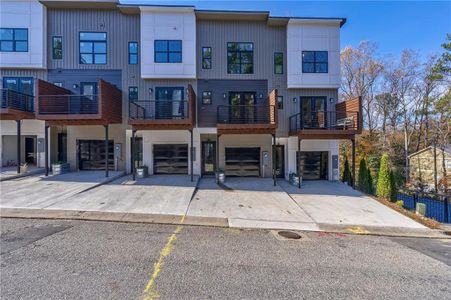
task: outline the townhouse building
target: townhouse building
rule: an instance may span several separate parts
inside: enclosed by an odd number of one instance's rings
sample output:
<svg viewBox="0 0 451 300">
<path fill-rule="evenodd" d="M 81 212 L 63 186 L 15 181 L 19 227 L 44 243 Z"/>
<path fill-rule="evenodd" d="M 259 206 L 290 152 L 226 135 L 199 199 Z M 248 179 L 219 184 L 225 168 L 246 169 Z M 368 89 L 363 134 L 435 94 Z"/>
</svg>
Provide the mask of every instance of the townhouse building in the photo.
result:
<svg viewBox="0 0 451 300">
<path fill-rule="evenodd" d="M 221 169 L 227 176 L 288 177 L 294 172 L 304 179 L 339 180 L 338 143 L 342 139 L 354 140 L 362 127 L 360 98 L 338 102 L 338 90 L 340 83 L 340 29 L 347 20 L 340 18 L 273 17 L 267 12 L 220 11 L 198 10 L 191 6 L 162 6 L 122 4 L 113 0 L 92 1 L 24 0 L 17 1 L 1 0 L 0 70 L 2 79 L 1 138 L 1 166 L 26 162 L 47 167 L 52 162 L 67 161 L 73 170 L 106 170 L 125 170 L 132 173 L 138 166 L 147 165 L 151 174 L 173 174 L 212 175 Z"/>
</svg>

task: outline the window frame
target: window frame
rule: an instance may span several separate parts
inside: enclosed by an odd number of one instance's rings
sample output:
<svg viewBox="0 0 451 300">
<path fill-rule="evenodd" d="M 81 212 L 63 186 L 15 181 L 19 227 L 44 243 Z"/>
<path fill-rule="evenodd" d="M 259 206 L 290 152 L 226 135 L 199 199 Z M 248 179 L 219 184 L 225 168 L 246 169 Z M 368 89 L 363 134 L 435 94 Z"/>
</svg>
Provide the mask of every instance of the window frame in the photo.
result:
<svg viewBox="0 0 451 300">
<path fill-rule="evenodd" d="M 56 81 L 52 83 L 54 84 L 54 85 L 59 87 L 64 88 L 64 83 L 61 81 Z"/>
<path fill-rule="evenodd" d="M 252 42 L 228 42 L 226 43 L 227 61 L 227 74 L 236 75 L 245 75 L 254 74 L 254 43 Z M 230 53 L 234 53 L 239 54 L 239 73 L 232 73 L 231 70 L 230 65 L 231 67 L 232 63 L 230 63 L 229 54 Z M 247 50 L 241 51 L 242 50 L 236 51 L 229 51 L 229 44 L 251 44 L 252 46 L 252 51 Z M 243 53 L 248 53 L 252 54 L 252 59 L 250 63 L 243 63 L 241 61 L 241 54 Z M 248 65 L 250 64 L 252 67 L 252 72 L 248 73 L 245 73 L 241 72 L 241 69 L 242 65 Z M 233 63 L 234 66 L 236 64 L 234 63 Z"/>
<path fill-rule="evenodd" d="M 182 40 L 154 40 L 154 63 L 182 63 L 183 61 L 183 45 Z M 156 50 L 156 46 L 157 42 L 166 42 L 167 44 L 167 51 L 158 51 Z M 171 42 L 180 42 L 180 51 L 171 51 L 169 48 L 169 43 Z M 180 61 L 170 61 L 170 54 L 173 53 L 180 53 Z M 157 54 L 160 53 L 166 53 L 166 61 L 162 62 L 163 61 L 157 61 Z"/>
<path fill-rule="evenodd" d="M 212 105 L 213 99 L 212 95 L 213 95 L 212 91 L 210 90 L 205 90 L 207 91 L 202 91 L 202 105 Z M 209 103 L 204 102 L 204 101 L 206 98 L 204 96 L 205 93 L 209 93 L 209 97 L 210 101 Z"/>
<path fill-rule="evenodd" d="M 212 69 L 212 47 L 210 46 L 205 46 L 207 47 L 202 47 L 201 52 L 202 59 L 201 66 L 202 64 L 202 69 Z M 210 54 L 209 57 L 205 57 L 204 54 L 204 49 L 208 49 L 210 50 Z M 210 61 L 209 67 L 204 67 L 204 61 L 205 61 L 208 60 Z"/>
<path fill-rule="evenodd" d="M 29 52 L 29 29 L 27 28 L 17 28 L 5 27 L 1 27 L 0 29 L 5 30 L 12 30 L 12 39 L 10 40 L 2 40 L 0 35 L 0 52 L 7 52 L 9 53 L 14 52 L 18 52 L 22 53 Z M 26 40 L 15 40 L 16 30 L 25 30 L 26 32 Z M 1 43 L 3 42 L 12 42 L 12 46 L 13 46 L 11 51 L 5 50 L 1 50 Z M 17 50 L 17 42 L 26 42 L 26 50 L 22 51 L 21 50 Z"/>
<path fill-rule="evenodd" d="M 79 64 L 86 65 L 106 65 L 108 62 L 108 34 L 107 32 L 97 31 L 79 31 Z M 104 41 L 100 40 L 82 40 L 81 38 L 81 34 L 84 33 L 98 33 L 105 34 L 105 39 Z M 98 53 L 94 51 L 94 43 L 104 43 L 105 45 L 105 53 Z M 81 42 L 92 43 L 92 48 L 91 52 L 81 52 Z M 82 54 L 90 54 L 92 57 L 92 63 L 83 63 L 82 60 Z M 105 62 L 103 63 L 96 63 L 95 58 L 95 54 L 104 54 L 105 56 Z"/>
<path fill-rule="evenodd" d="M 285 108 L 283 106 L 284 102 L 284 97 L 282 95 L 278 95 L 277 100 L 276 98 L 277 102 L 277 109 L 281 109 L 281 110 Z M 282 101 L 279 101 L 280 100 Z"/>
<path fill-rule="evenodd" d="M 131 65 L 135 65 L 139 64 L 139 45 L 137 41 L 129 41 L 128 44 L 128 64 Z M 131 44 L 136 44 L 136 53 L 132 53 L 130 48 Z M 131 60 L 132 55 L 136 55 L 136 63 L 132 63 Z"/>
<path fill-rule="evenodd" d="M 138 86 L 129 86 L 128 89 L 128 98 L 129 102 L 133 102 L 139 100 L 139 91 Z M 130 94 L 131 96 L 131 91 L 132 89 L 136 89 L 136 99 L 131 99 Z"/>
<path fill-rule="evenodd" d="M 63 41 L 62 36 L 58 36 L 60 35 L 56 36 L 52 36 L 52 59 L 55 60 L 62 60 L 63 58 Z M 55 47 L 55 39 L 57 39 L 58 37 L 61 41 L 61 57 L 59 58 L 55 57 L 55 52 L 56 48 Z"/>
<path fill-rule="evenodd" d="M 302 73 L 317 74 L 324 74 L 328 73 L 328 51 L 321 50 L 305 50 L 307 51 L 302 51 L 301 57 L 302 65 Z M 317 61 L 316 57 L 318 52 L 325 52 L 326 54 L 327 60 L 326 62 L 322 61 Z M 313 61 L 311 62 L 304 62 L 304 53 L 311 53 L 309 52 L 313 53 Z M 326 68 L 325 72 L 318 72 L 317 69 L 317 64 L 325 64 Z M 313 71 L 307 71 L 305 68 L 305 64 L 313 64 Z"/>
<path fill-rule="evenodd" d="M 34 78 L 25 76 L 26 77 L 18 76 L 6 76 L 2 78 L 2 84 L 4 89 L 7 89 L 6 81 L 9 80 L 14 79 L 12 80 L 17 80 L 17 84 L 18 90 L 15 90 L 15 91 L 26 95 L 33 96 L 34 96 Z M 21 89 L 22 81 L 22 80 L 30 80 L 31 82 L 31 89 L 32 95 L 24 93 Z"/>
<path fill-rule="evenodd" d="M 282 75 L 284 72 L 284 67 L 283 52 L 275 52 L 274 55 L 274 74 L 278 75 Z M 276 64 L 276 57 L 277 55 L 281 55 L 281 59 L 282 59 L 280 67 L 281 67 L 281 72 L 279 73 L 277 72 L 277 68 L 278 64 Z"/>
</svg>

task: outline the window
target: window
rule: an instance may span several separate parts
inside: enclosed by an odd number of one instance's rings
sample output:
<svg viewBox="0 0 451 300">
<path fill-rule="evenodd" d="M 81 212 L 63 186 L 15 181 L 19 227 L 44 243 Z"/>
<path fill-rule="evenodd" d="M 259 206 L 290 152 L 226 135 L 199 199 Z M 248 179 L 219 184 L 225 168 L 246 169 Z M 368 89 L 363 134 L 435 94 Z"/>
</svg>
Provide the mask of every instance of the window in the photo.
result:
<svg viewBox="0 0 451 300">
<path fill-rule="evenodd" d="M 80 32 L 79 50 L 80 54 L 80 64 L 107 64 L 107 34 L 100 32 Z"/>
<path fill-rule="evenodd" d="M 328 73 L 328 52 L 326 51 L 303 51 L 302 54 L 302 72 L 305 73 Z"/>
<path fill-rule="evenodd" d="M 129 101 L 134 101 L 138 100 L 138 87 L 134 86 L 130 86 L 128 90 L 128 95 Z"/>
<path fill-rule="evenodd" d="M 154 63 L 182 63 L 182 40 L 154 40 L 154 51 L 155 49 L 154 58 Z"/>
<path fill-rule="evenodd" d="M 55 36 L 53 37 L 52 38 L 52 58 L 55 59 L 62 59 L 62 37 L 60 36 Z"/>
<path fill-rule="evenodd" d="M 277 52 L 279 53 L 274 53 L 274 73 L 277 74 L 283 74 L 283 53 Z"/>
<path fill-rule="evenodd" d="M 228 74 L 253 74 L 253 43 L 246 43 L 229 42 L 227 45 L 227 63 L 228 61 L 227 70 Z"/>
<path fill-rule="evenodd" d="M 3 80 L 3 88 L 8 89 L 29 95 L 33 95 L 33 78 L 25 77 L 4 77 Z"/>
<path fill-rule="evenodd" d="M 212 104 L 212 92 L 210 91 L 203 91 L 202 96 L 202 104 L 204 105 L 208 105 Z"/>
<path fill-rule="evenodd" d="M 0 52 L 28 52 L 28 29 L 4 28 L 0 28 Z"/>
<path fill-rule="evenodd" d="M 138 43 L 136 42 L 129 42 L 128 46 L 129 60 L 129 64 L 137 64 L 138 62 Z"/>
<path fill-rule="evenodd" d="M 277 105 L 278 109 L 283 109 L 283 96 L 278 96 L 277 99 Z"/>
<path fill-rule="evenodd" d="M 212 67 L 212 58 L 211 47 L 202 47 L 202 69 L 211 69 Z"/>
<path fill-rule="evenodd" d="M 53 82 L 54 85 L 59 87 L 63 87 L 63 83 L 61 82 Z"/>
</svg>

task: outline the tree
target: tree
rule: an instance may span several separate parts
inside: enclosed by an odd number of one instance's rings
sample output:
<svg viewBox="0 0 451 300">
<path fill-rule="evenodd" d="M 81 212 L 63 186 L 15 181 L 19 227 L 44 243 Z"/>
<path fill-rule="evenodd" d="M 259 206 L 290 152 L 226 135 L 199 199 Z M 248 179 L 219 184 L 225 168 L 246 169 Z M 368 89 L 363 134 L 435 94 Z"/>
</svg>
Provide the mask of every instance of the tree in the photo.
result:
<svg viewBox="0 0 451 300">
<path fill-rule="evenodd" d="M 445 51 L 441 56 L 434 69 L 435 71 L 445 77 L 447 77 L 451 76 L 451 34 L 448 33 L 447 36 L 445 43 L 444 42 L 441 46 Z"/>
<path fill-rule="evenodd" d="M 376 194 L 378 197 L 386 199 L 390 199 L 392 194 L 392 190 L 391 189 L 392 185 L 391 172 L 389 164 L 389 158 L 387 154 L 383 154 L 381 158 L 379 171 L 378 176 Z"/>
<path fill-rule="evenodd" d="M 389 177 L 390 190 L 389 199 L 391 201 L 396 201 L 397 194 L 397 190 L 395 178 L 394 174 L 392 170 L 390 170 Z"/>
<path fill-rule="evenodd" d="M 343 172 L 342 177 L 342 182 L 344 182 L 351 186 L 353 181 L 352 176 L 350 169 L 349 163 L 347 158 L 346 156 L 345 160 Z"/>
<path fill-rule="evenodd" d="M 367 175 L 367 193 L 371 195 L 374 194 L 373 178 L 372 177 L 370 168 L 368 168 Z"/>
<path fill-rule="evenodd" d="M 357 186 L 358 185 L 359 190 L 364 191 L 362 192 L 368 193 L 368 170 L 365 159 L 364 158 L 360 161 L 359 165 L 358 180 Z"/>
</svg>

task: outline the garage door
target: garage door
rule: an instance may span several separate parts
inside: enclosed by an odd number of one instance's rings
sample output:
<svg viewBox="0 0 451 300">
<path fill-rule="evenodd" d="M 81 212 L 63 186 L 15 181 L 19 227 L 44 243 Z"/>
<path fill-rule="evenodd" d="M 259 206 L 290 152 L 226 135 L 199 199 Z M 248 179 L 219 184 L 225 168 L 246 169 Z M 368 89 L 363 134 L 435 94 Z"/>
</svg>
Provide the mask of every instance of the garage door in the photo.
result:
<svg viewBox="0 0 451 300">
<path fill-rule="evenodd" d="M 226 148 L 225 151 L 225 169 L 226 176 L 260 176 L 260 148 L 248 148 L 241 147 L 237 148 Z"/>
<path fill-rule="evenodd" d="M 313 152 L 301 152 L 301 171 L 303 180 L 314 180 L 327 179 L 327 169 L 328 171 L 327 164 L 328 152 L 322 151 L 324 152 L 317 151 Z"/>
<path fill-rule="evenodd" d="M 153 151 L 154 157 L 154 174 L 188 174 L 188 144 L 173 144 L 171 145 L 154 145 Z"/>
<path fill-rule="evenodd" d="M 105 140 L 77 140 L 79 152 L 78 160 L 79 170 L 105 170 Z M 114 144 L 112 140 L 109 141 L 108 170 L 114 170 Z"/>
</svg>

